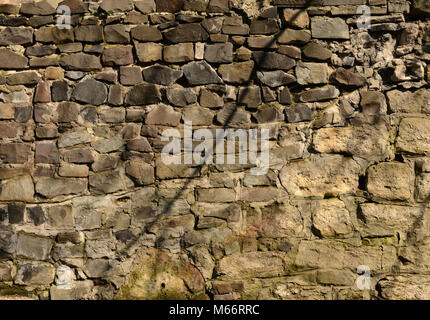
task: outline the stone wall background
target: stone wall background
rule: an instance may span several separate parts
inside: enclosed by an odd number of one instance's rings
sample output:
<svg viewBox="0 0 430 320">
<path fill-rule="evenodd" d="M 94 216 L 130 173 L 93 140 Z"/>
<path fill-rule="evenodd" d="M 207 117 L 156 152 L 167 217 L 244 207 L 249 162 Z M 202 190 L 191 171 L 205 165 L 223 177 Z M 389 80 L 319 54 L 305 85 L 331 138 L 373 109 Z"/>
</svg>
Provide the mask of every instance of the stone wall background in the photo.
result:
<svg viewBox="0 0 430 320">
<path fill-rule="evenodd" d="M 47 0 L 17 4 L 0 4 L 0 295 L 47 299 L 417 299 L 430 298 L 430 259 L 428 205 L 430 190 L 430 94 L 427 64 L 430 60 L 430 2 L 423 0 L 261 0 L 105 0 L 101 1 Z M 195 128 L 270 128 L 270 172 L 265 176 L 250 175 L 250 165 L 164 165 L 160 158 L 162 132 L 169 127 L 182 128 L 185 120 L 193 121 Z M 72 29 L 56 28 L 57 5 L 68 5 L 72 11 Z M 371 290 L 360 291 L 355 284 L 359 265 L 367 265 L 371 271 Z M 372 26 L 369 30 L 357 28 L 357 6 L 370 5 Z"/>
</svg>

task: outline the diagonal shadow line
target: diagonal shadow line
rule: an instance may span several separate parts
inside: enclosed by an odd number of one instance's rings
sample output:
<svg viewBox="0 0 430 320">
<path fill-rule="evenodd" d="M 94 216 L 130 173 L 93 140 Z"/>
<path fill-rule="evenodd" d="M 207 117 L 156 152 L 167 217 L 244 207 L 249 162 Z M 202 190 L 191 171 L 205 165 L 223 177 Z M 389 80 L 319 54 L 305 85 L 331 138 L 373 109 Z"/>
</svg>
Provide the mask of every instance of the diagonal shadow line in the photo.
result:
<svg viewBox="0 0 430 320">
<path fill-rule="evenodd" d="M 148 224 L 135 238 L 135 240 L 130 240 L 130 241 L 123 250 L 126 250 L 136 243 L 141 236 L 147 233 L 147 230 L 161 219 L 168 215 L 169 212 L 175 203 L 184 193 L 193 180 L 199 173 L 205 164 L 207 159 L 213 155 L 213 150 L 218 146 L 217 142 L 213 148 L 205 157 L 202 161 L 202 164 L 197 166 L 181 188 L 176 194 L 168 203 L 164 205 L 163 209 L 160 214 L 158 214 L 154 222 Z M 266 49 L 255 63 L 256 67 L 263 65 L 270 51 L 271 46 L 275 44 L 284 31 L 281 29 L 262 50 Z M 287 23 L 287 25 L 295 21 L 315 0 L 307 0 L 302 8 L 298 8 L 296 12 Z M 231 123 L 238 109 L 237 107 L 231 111 L 221 129 L 227 129 Z M 155 246 L 155 248 L 159 248 L 158 244 L 159 240 L 164 240 L 168 234 L 168 230 L 162 229 L 161 235 L 157 235 Z M 158 268 L 162 259 L 157 254 L 153 276 L 155 276 L 158 270 L 155 268 Z M 243 92 L 241 96 L 246 96 L 251 89 L 248 85 Z M 224 139 L 221 139 L 222 143 L 224 143 Z M 278 9 L 283 7 L 277 6 Z"/>
</svg>

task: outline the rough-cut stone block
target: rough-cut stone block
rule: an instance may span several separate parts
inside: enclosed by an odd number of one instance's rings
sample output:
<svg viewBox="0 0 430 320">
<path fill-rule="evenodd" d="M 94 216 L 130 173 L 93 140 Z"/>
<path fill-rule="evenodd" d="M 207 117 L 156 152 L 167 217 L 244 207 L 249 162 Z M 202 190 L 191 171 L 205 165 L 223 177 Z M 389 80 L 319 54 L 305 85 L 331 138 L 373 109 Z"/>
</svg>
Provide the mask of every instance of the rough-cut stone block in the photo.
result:
<svg viewBox="0 0 430 320">
<path fill-rule="evenodd" d="M 87 188 L 87 179 L 69 179 L 41 178 L 36 184 L 35 188 L 36 192 L 43 196 L 47 198 L 52 198 L 63 195 L 82 194 L 86 192 Z"/>
<path fill-rule="evenodd" d="M 411 167 L 407 163 L 390 162 L 388 163 L 383 163 L 373 166 L 368 169 L 367 182 L 367 190 L 373 197 L 391 200 L 406 200 L 410 199 L 413 193 L 414 173 Z"/>
<path fill-rule="evenodd" d="M 360 157 L 369 160 L 381 161 L 390 159 L 391 156 L 389 138 L 389 133 L 385 127 L 376 128 L 372 126 L 364 126 L 362 127 L 328 128 L 323 128 L 317 131 L 316 132 L 313 140 L 313 144 L 316 151 L 323 153 L 336 153 L 347 154 Z"/>
<path fill-rule="evenodd" d="M 311 29 L 313 38 L 326 39 L 349 39 L 349 30 L 348 26 L 343 19 L 339 18 L 315 17 L 311 18 Z"/>
<path fill-rule="evenodd" d="M 308 196 L 323 197 L 327 195 L 332 196 L 343 194 L 354 193 L 358 187 L 358 176 L 360 171 L 360 167 L 353 159 L 344 157 L 340 155 L 325 155 L 321 156 L 314 155 L 304 160 L 288 164 L 280 171 L 280 179 L 282 184 L 286 189 L 290 195 L 308 197 Z"/>
<path fill-rule="evenodd" d="M 18 234 L 17 241 L 16 253 L 19 255 L 29 259 L 38 260 L 47 260 L 50 254 L 53 243 L 52 239 L 40 237 L 32 235 L 22 234 Z"/>
<path fill-rule="evenodd" d="M 416 154 L 421 154 L 426 155 L 430 154 L 430 120 L 421 118 L 404 118 L 400 123 L 397 140 L 396 141 L 396 147 L 398 151 L 407 153 Z"/>
</svg>

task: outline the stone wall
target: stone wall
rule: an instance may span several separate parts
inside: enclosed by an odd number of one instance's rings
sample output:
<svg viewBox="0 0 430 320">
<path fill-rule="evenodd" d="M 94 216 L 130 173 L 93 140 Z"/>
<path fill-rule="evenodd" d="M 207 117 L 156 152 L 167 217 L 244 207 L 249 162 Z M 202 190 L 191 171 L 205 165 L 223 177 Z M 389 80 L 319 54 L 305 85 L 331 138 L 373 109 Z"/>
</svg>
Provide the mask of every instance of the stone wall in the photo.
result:
<svg viewBox="0 0 430 320">
<path fill-rule="evenodd" d="M 0 295 L 50 299 L 430 299 L 429 197 L 430 193 L 430 99 L 429 75 L 430 47 L 430 9 L 428 0 L 106 0 L 100 1 L 48 0 L 0 5 Z M 263 128 L 270 130 L 270 171 L 265 175 L 250 174 L 251 164 L 166 165 L 159 156 L 167 142 L 160 137 L 166 128 L 183 128 L 185 121 L 192 121 L 195 128 Z M 67 5 L 71 10 L 71 30 L 56 27 L 58 5 Z M 367 266 L 372 276 L 369 291 L 357 288 L 357 266 Z M 364 21 L 356 11 L 364 3 L 371 8 L 371 28 L 357 28 Z"/>
</svg>

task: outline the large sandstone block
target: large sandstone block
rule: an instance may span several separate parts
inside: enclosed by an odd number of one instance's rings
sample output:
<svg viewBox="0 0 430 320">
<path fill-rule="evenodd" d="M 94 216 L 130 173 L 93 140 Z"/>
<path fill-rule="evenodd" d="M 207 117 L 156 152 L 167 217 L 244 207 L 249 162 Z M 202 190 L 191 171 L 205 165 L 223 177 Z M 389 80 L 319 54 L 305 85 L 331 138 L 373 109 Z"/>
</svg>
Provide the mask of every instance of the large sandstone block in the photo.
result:
<svg viewBox="0 0 430 320">
<path fill-rule="evenodd" d="M 3 180 L 1 181 L 0 188 L 0 200 L 5 201 L 12 201 L 16 200 L 27 201 L 33 201 L 34 189 L 33 181 L 30 175 L 24 174 L 26 175 L 18 176 L 19 177 Z"/>
<path fill-rule="evenodd" d="M 296 65 L 295 71 L 298 83 L 302 85 L 317 84 L 327 84 L 329 80 L 329 72 L 328 65 L 324 63 L 320 63 L 304 62 L 305 63 L 300 63 Z"/>
<path fill-rule="evenodd" d="M 382 270 L 389 271 L 397 260 L 397 256 L 394 247 L 388 246 L 381 247 L 377 246 L 354 246 L 332 240 L 313 240 L 315 241 L 302 240 L 299 245 L 294 264 L 300 269 L 328 269 L 343 270 L 347 269 L 356 272 L 358 266 L 362 265 L 366 265 L 374 272 Z"/>
<path fill-rule="evenodd" d="M 18 271 L 16 276 L 15 283 L 23 285 L 36 285 L 34 286 L 40 285 L 45 286 L 49 285 L 54 281 L 55 273 L 55 269 L 53 265 L 46 263 L 33 262 L 31 263 L 25 264 L 19 267 Z"/>
<path fill-rule="evenodd" d="M 69 179 L 41 178 L 36 184 L 35 188 L 36 192 L 43 196 L 47 198 L 52 198 L 63 195 L 82 194 L 87 191 L 87 179 Z"/>
<path fill-rule="evenodd" d="M 400 123 L 397 140 L 396 141 L 396 149 L 400 152 L 415 154 L 419 154 L 426 155 L 430 154 L 430 120 L 422 118 L 404 118 Z"/>
<path fill-rule="evenodd" d="M 396 275 L 392 276 L 388 276 L 377 283 L 381 291 L 381 295 L 384 299 L 393 300 L 426 300 L 430 299 L 430 283 L 427 276 L 423 275 Z"/>
<path fill-rule="evenodd" d="M 284 258 L 285 260 L 284 254 L 279 252 L 272 252 L 252 252 L 229 256 L 226 257 L 220 260 L 217 269 L 217 273 L 224 278 L 235 279 L 242 278 L 267 277 L 279 276 L 285 273 L 284 265 L 285 263 Z"/>
<path fill-rule="evenodd" d="M 401 243 L 407 239 L 407 234 L 415 228 L 416 223 L 420 218 L 422 211 L 421 207 L 412 207 L 401 205 L 390 205 L 371 203 L 364 203 L 359 205 L 359 217 L 362 222 L 360 230 L 363 236 L 377 237 L 390 236 L 394 236 L 399 232 Z"/>
<path fill-rule="evenodd" d="M 316 131 L 313 140 L 313 145 L 316 151 L 323 153 L 337 153 L 346 154 L 359 157 L 368 160 L 379 161 L 394 158 L 390 149 L 390 138 L 389 133 L 385 126 L 378 127 L 370 126 L 363 126 L 361 127 L 323 128 Z"/>
<path fill-rule="evenodd" d="M 430 114 L 430 89 L 420 89 L 414 92 L 407 91 L 403 92 L 398 90 L 394 90 L 387 92 L 389 106 L 392 112 L 407 113 L 423 113 Z"/>
<path fill-rule="evenodd" d="M 318 201 L 312 210 L 312 225 L 313 229 L 318 236 L 325 238 L 344 236 L 352 232 L 353 231 L 353 227 L 349 212 L 343 202 L 337 199 L 330 199 L 328 200 L 324 200 Z"/>
<path fill-rule="evenodd" d="M 311 29 L 313 38 L 326 39 L 349 39 L 349 30 L 348 26 L 344 20 L 340 18 L 315 17 L 314 17 L 311 20 Z"/>
<path fill-rule="evenodd" d="M 29 259 L 38 260 L 47 260 L 50 254 L 52 248 L 53 242 L 51 239 L 32 235 L 23 234 L 19 234 L 17 239 L 17 243 L 16 252 L 19 256 L 22 256 Z"/>
<path fill-rule="evenodd" d="M 294 196 L 309 197 L 315 197 L 334 196 L 344 194 L 355 193 L 358 187 L 358 178 L 360 171 L 360 167 L 353 159 L 337 155 L 312 155 L 304 160 L 290 163 L 283 167 L 280 173 L 280 179 L 282 184 L 289 194 Z"/>
<path fill-rule="evenodd" d="M 390 200 L 409 200 L 413 194 L 414 178 L 414 172 L 409 164 L 396 162 L 385 162 L 371 167 L 368 169 L 367 180 L 367 191 L 375 198 L 380 198 Z"/>
<path fill-rule="evenodd" d="M 302 217 L 298 209 L 287 203 L 282 204 L 274 204 L 262 209 L 261 217 L 261 221 L 258 220 L 253 227 L 257 229 L 259 236 L 271 238 L 298 237 L 304 229 Z"/>
<path fill-rule="evenodd" d="M 0 50 L 0 68 L 5 69 L 24 69 L 28 67 L 28 59 L 25 57 L 8 49 L 3 48 L 1 49 Z"/>
</svg>

